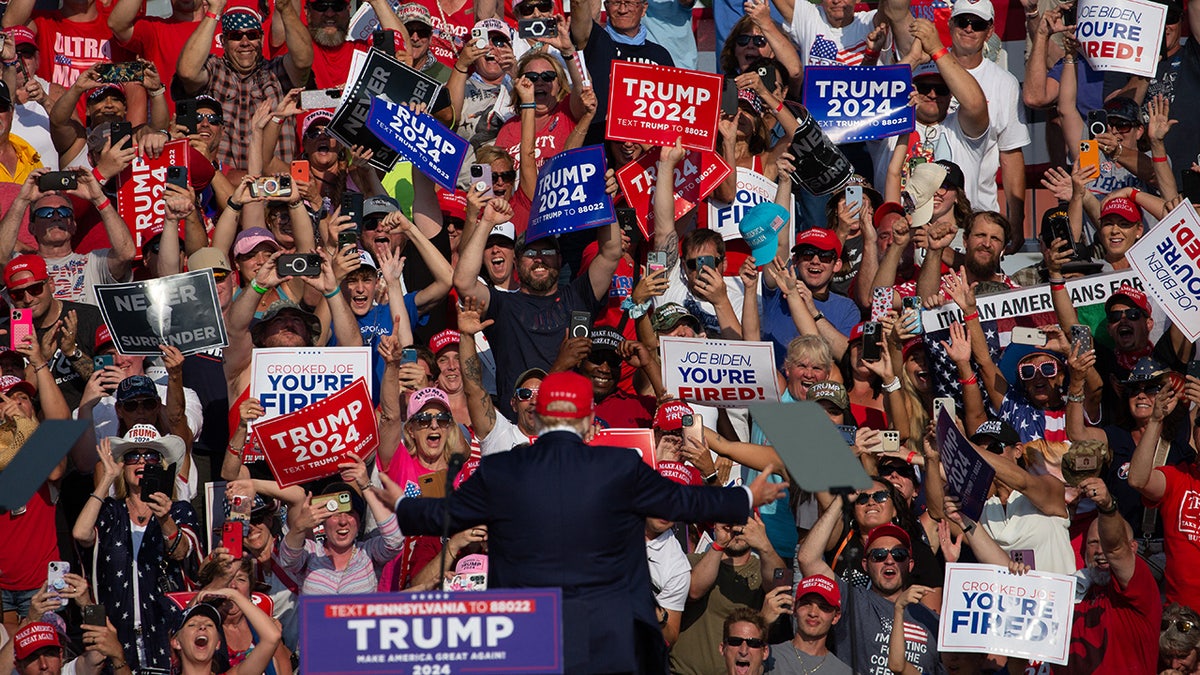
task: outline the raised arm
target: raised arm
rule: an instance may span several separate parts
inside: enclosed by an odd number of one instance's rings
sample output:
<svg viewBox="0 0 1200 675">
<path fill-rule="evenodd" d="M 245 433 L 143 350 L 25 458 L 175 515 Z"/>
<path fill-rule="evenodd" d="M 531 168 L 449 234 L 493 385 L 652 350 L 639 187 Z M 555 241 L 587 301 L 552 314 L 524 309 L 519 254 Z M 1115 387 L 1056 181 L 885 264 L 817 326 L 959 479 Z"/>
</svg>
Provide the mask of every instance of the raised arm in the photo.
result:
<svg viewBox="0 0 1200 675">
<path fill-rule="evenodd" d="M 111 447 L 108 438 L 103 438 L 97 446 L 99 464 L 93 476 L 94 489 L 89 498 L 85 500 L 84 506 L 72 529 L 73 538 L 82 547 L 87 548 L 92 546 L 96 540 L 95 526 L 101 508 L 121 470 L 112 457 Z"/>
<path fill-rule="evenodd" d="M 612 283 L 612 279 L 621 257 L 622 236 L 618 223 L 614 220 L 610 225 L 598 227 L 598 234 L 599 254 L 588 268 L 588 274 L 594 296 L 598 301 L 606 298 Z"/>
<path fill-rule="evenodd" d="M 674 168 L 686 155 L 686 151 L 682 148 L 681 139 L 677 139 L 675 146 L 662 148 L 657 167 L 656 185 L 653 197 L 654 225 L 653 240 L 654 250 L 664 252 L 666 256 L 666 269 L 672 269 L 679 260 L 679 239 L 675 224 L 674 201 Z"/>
<path fill-rule="evenodd" d="M 1095 477 L 1089 477 L 1080 481 L 1079 487 L 1081 494 L 1089 494 L 1097 506 L 1100 543 L 1113 576 L 1123 588 L 1127 588 L 1135 572 L 1137 556 L 1132 545 L 1133 539 L 1132 529 L 1119 512 L 1115 498 L 1111 494 L 1103 480 Z"/>
<path fill-rule="evenodd" d="M 978 82 L 955 58 L 938 58 L 936 62 L 940 74 L 959 104 L 957 113 L 959 125 L 964 135 L 969 138 L 979 138 L 988 130 L 989 119 L 986 99 Z M 937 31 L 932 22 L 925 19 L 910 19 L 909 34 L 920 40 L 923 50 L 931 57 L 944 48 Z"/>
<path fill-rule="evenodd" d="M 1135 449 L 1128 471 L 1128 483 L 1150 502 L 1157 502 L 1165 495 L 1166 481 L 1164 474 L 1155 470 L 1154 455 L 1161 437 L 1164 418 L 1173 411 L 1179 400 L 1172 387 L 1166 386 L 1156 396 L 1153 410 L 1150 418 Z"/>
<path fill-rule="evenodd" d="M 226 0 L 205 0 L 207 11 L 197 27 L 185 43 L 179 57 L 176 73 L 181 82 L 185 94 L 195 95 L 207 86 L 209 77 L 204 65 L 211 52 L 211 46 L 218 24 L 219 19 L 226 5 Z"/>
<path fill-rule="evenodd" d="M 476 437 L 482 439 L 489 435 L 496 423 L 496 410 L 491 398 L 483 385 L 481 363 L 476 350 L 475 337 L 494 322 L 490 320 L 481 320 L 477 301 L 468 297 L 463 300 L 458 312 L 458 327 L 461 334 L 459 356 L 462 366 L 464 388 L 471 425 Z"/>
<path fill-rule="evenodd" d="M 797 561 L 803 576 L 810 576 L 818 574 L 836 580 L 837 578 L 833 570 L 824 560 L 824 553 L 827 541 L 841 521 L 844 499 L 841 495 L 834 496 L 800 545 L 797 552 Z"/>
<path fill-rule="evenodd" d="M 594 24 L 598 22 L 600 17 L 600 0 L 575 0 L 571 5 L 570 28 L 571 38 L 577 49 L 582 50 L 587 45 Z"/>
<path fill-rule="evenodd" d="M 284 58 L 283 63 L 293 86 L 302 87 L 308 82 L 312 67 L 314 54 L 311 35 L 299 16 L 296 3 L 291 2 L 276 3 L 276 19 L 283 24 L 288 51 Z"/>
<path fill-rule="evenodd" d="M 486 205 L 492 198 L 486 197 L 472 185 L 467 190 L 468 209 L 466 223 L 459 245 L 459 259 L 453 273 L 453 285 L 460 298 L 472 297 L 478 302 L 481 316 L 485 316 L 490 298 L 490 292 L 487 286 L 479 277 L 487 239 L 493 224 L 485 217 Z"/>
</svg>

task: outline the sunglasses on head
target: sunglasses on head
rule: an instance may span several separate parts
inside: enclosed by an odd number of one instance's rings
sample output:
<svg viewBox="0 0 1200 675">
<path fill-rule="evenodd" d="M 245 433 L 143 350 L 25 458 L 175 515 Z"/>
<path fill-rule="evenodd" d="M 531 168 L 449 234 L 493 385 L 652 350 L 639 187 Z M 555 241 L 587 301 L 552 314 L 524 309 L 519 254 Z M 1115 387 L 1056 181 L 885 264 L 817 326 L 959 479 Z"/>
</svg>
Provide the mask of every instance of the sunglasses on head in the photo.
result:
<svg viewBox="0 0 1200 675">
<path fill-rule="evenodd" d="M 426 39 L 432 35 L 432 28 L 423 24 L 414 24 L 406 26 L 410 36 Z"/>
<path fill-rule="evenodd" d="M 1152 396 L 1155 396 L 1163 390 L 1164 384 L 1159 381 L 1153 381 L 1149 382 L 1125 384 L 1123 390 L 1127 398 L 1133 398 L 1142 393 Z"/>
<path fill-rule="evenodd" d="M 1145 312 L 1139 308 L 1130 308 L 1122 310 L 1110 310 L 1106 315 L 1107 321 L 1111 324 L 1119 323 L 1123 319 L 1133 322 L 1139 321 L 1147 317 Z"/>
<path fill-rule="evenodd" d="M 1039 364 L 1021 364 L 1018 370 L 1020 379 L 1025 380 L 1031 380 L 1035 378 L 1039 372 L 1043 377 L 1050 378 L 1055 376 L 1059 373 L 1058 363 L 1055 361 L 1046 361 Z"/>
<path fill-rule="evenodd" d="M 539 390 L 538 388 L 533 388 L 521 387 L 516 390 L 515 395 L 516 398 L 521 401 L 528 401 L 533 399 L 536 397 Z"/>
<path fill-rule="evenodd" d="M 522 251 L 521 256 L 525 258 L 534 259 L 539 257 L 543 258 L 558 257 L 560 254 L 559 250 L 550 248 L 534 249 L 530 248 Z"/>
<path fill-rule="evenodd" d="M 1135 127 L 1135 123 L 1128 121 L 1115 121 L 1109 120 L 1108 126 L 1114 131 L 1118 133 L 1127 133 Z"/>
<path fill-rule="evenodd" d="M 815 247 L 807 246 L 798 250 L 794 256 L 797 261 L 805 261 L 815 257 L 821 262 L 828 264 L 834 262 L 837 258 L 836 252 L 819 249 Z"/>
<path fill-rule="evenodd" d="M 516 9 L 517 13 L 523 17 L 529 17 L 535 12 L 552 12 L 554 8 L 553 2 L 548 1 L 544 2 L 522 2 Z"/>
<path fill-rule="evenodd" d="M 493 182 L 501 181 L 511 183 L 515 180 L 517 173 L 514 169 L 509 171 L 493 172 Z"/>
<path fill-rule="evenodd" d="M 63 206 L 53 207 L 45 206 L 34 209 L 33 214 L 34 218 L 41 219 L 54 219 L 52 218 L 68 219 L 73 217 L 73 211 L 71 206 Z"/>
<path fill-rule="evenodd" d="M 224 40 L 230 42 L 236 42 L 244 39 L 253 41 L 262 39 L 263 34 L 261 30 L 253 30 L 242 31 L 234 30 L 223 32 Z"/>
<path fill-rule="evenodd" d="M 871 549 L 868 553 L 869 558 L 872 562 L 879 563 L 886 561 L 889 555 L 897 563 L 902 563 L 908 560 L 909 556 L 909 551 L 903 547 L 898 546 L 891 549 L 881 548 Z"/>
<path fill-rule="evenodd" d="M 952 18 L 953 25 L 960 29 L 965 29 L 969 27 L 975 32 L 983 32 L 991 25 L 991 21 L 979 17 L 963 15 Z"/>
<path fill-rule="evenodd" d="M 891 496 L 887 490 L 880 490 L 869 493 L 864 492 L 857 495 L 854 501 L 855 505 L 862 506 L 866 505 L 872 500 L 876 503 L 885 503 L 890 500 Z"/>
<path fill-rule="evenodd" d="M 323 12 L 339 12 L 348 8 L 349 4 L 348 2 L 327 1 L 325 2 L 315 2 L 308 5 L 310 12 L 322 13 Z"/>
<path fill-rule="evenodd" d="M 557 74 L 553 71 L 544 71 L 540 72 L 532 71 L 527 71 L 520 76 L 532 83 L 537 83 L 539 79 L 543 82 L 549 83 L 555 81 L 557 78 Z"/>
<path fill-rule="evenodd" d="M 421 412 L 411 418 L 421 428 L 430 428 L 435 420 L 442 426 L 448 425 L 453 419 L 451 414 L 447 412 L 440 412 L 436 413 L 428 412 Z"/>
<path fill-rule="evenodd" d="M 159 453 L 151 451 L 149 452 L 133 452 L 125 455 L 123 461 L 125 465 L 146 464 L 158 464 L 162 461 Z"/>
<path fill-rule="evenodd" d="M 1196 623 L 1190 620 L 1182 619 L 1177 619 L 1173 620 L 1167 619 L 1162 619 L 1160 631 L 1165 631 L 1173 625 L 1179 633 L 1189 633 L 1199 627 Z"/>
<path fill-rule="evenodd" d="M 932 92 L 937 96 L 946 96 L 950 95 L 950 87 L 944 83 L 932 83 L 923 81 L 913 85 L 917 92 L 922 95 L 927 95 Z"/>
<path fill-rule="evenodd" d="M 27 297 L 37 297 L 42 295 L 45 289 L 46 282 L 42 281 L 20 289 L 9 289 L 9 296 L 15 301 L 20 301 Z"/>
<path fill-rule="evenodd" d="M 743 34 L 736 37 L 736 46 L 745 47 L 751 44 L 760 48 L 766 46 L 768 41 L 766 37 L 762 35 Z"/>
<path fill-rule="evenodd" d="M 128 413 L 133 413 L 140 410 L 148 412 L 157 410 L 161 402 L 156 398 L 151 398 L 147 397 L 127 400 L 122 402 L 121 406 L 124 411 Z"/>
<path fill-rule="evenodd" d="M 747 638 L 735 636 L 729 636 L 724 639 L 724 643 L 728 646 L 736 648 L 745 644 L 754 649 L 759 649 L 764 647 L 766 643 L 762 638 Z"/>
</svg>

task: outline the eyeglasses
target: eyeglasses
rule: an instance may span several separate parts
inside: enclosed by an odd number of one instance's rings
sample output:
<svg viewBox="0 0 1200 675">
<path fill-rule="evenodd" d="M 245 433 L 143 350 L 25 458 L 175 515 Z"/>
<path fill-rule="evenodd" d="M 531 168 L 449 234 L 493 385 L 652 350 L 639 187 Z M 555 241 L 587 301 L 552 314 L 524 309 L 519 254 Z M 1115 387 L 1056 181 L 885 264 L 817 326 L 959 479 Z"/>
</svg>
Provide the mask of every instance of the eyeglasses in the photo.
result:
<svg viewBox="0 0 1200 675">
<path fill-rule="evenodd" d="M 906 548 L 897 546 L 891 549 L 882 548 L 872 549 L 868 552 L 869 559 L 873 562 L 877 563 L 881 563 L 887 560 L 889 554 L 896 563 L 902 563 L 908 560 L 909 556 L 909 552 Z"/>
<path fill-rule="evenodd" d="M 539 79 L 543 82 L 549 83 L 555 81 L 557 78 L 557 73 L 553 71 L 544 71 L 540 72 L 534 71 L 527 71 L 520 76 L 532 83 L 537 83 Z"/>
<path fill-rule="evenodd" d="M 408 24 L 406 27 L 410 35 L 410 36 L 425 39 L 431 37 L 432 33 L 432 28 L 423 24 Z"/>
<path fill-rule="evenodd" d="M 766 46 L 768 42 L 766 37 L 762 35 L 756 35 L 744 34 L 736 37 L 735 41 L 737 46 L 742 47 L 746 47 L 752 43 L 755 46 L 760 48 Z"/>
<path fill-rule="evenodd" d="M 724 643 L 728 646 L 736 648 L 746 644 L 752 649 L 758 649 L 763 648 L 766 644 L 765 640 L 758 638 L 747 638 L 735 636 L 729 636 L 724 639 Z"/>
<path fill-rule="evenodd" d="M 891 496 L 887 490 L 880 490 L 870 493 L 859 493 L 856 497 L 854 503 L 859 506 L 863 506 L 868 504 L 872 500 L 876 503 L 885 503 L 890 500 Z"/>
<path fill-rule="evenodd" d="M 65 206 L 53 207 L 45 206 L 34 209 L 33 214 L 34 218 L 41 219 L 52 219 L 56 218 L 65 219 L 73 218 L 73 209 L 69 206 Z"/>
<path fill-rule="evenodd" d="M 333 12 L 339 12 L 348 8 L 349 2 L 326 1 L 328 2 L 315 2 L 308 5 L 309 11 L 314 13 Z"/>
<path fill-rule="evenodd" d="M 1123 319 L 1133 322 L 1139 321 L 1147 317 L 1145 313 L 1141 308 L 1130 308 L 1123 310 L 1110 310 L 1106 315 L 1108 323 L 1113 324 L 1119 323 Z"/>
<path fill-rule="evenodd" d="M 1057 361 L 1046 361 L 1039 364 L 1024 364 L 1020 365 L 1018 371 L 1020 379 L 1026 381 L 1034 379 L 1039 373 L 1046 378 L 1051 378 L 1057 375 L 1059 370 Z"/>
<path fill-rule="evenodd" d="M 928 95 L 931 91 L 937 96 L 946 96 L 950 95 L 950 87 L 944 83 L 938 84 L 927 82 L 920 82 L 913 85 L 917 92 L 922 95 Z"/>
<path fill-rule="evenodd" d="M 42 295 L 45 289 L 46 282 L 42 281 L 20 289 L 9 289 L 9 296 L 15 301 L 20 301 L 27 297 L 37 297 Z"/>
<path fill-rule="evenodd" d="M 211 113 L 197 113 L 197 117 L 201 120 L 205 121 L 214 126 L 219 126 L 223 125 L 223 118 L 221 114 Z"/>
<path fill-rule="evenodd" d="M 961 15 L 952 19 L 953 25 L 960 29 L 964 30 L 969 27 L 975 32 L 983 32 L 991 25 L 991 21 L 978 17 L 965 15 Z"/>
<path fill-rule="evenodd" d="M 554 8 L 554 2 L 546 1 L 544 2 L 523 2 L 517 6 L 516 10 L 519 15 L 523 17 L 529 17 L 535 12 L 552 12 Z"/>
<path fill-rule="evenodd" d="M 827 264 L 832 263 L 837 259 L 837 255 L 835 251 L 829 251 L 807 246 L 798 250 L 794 257 L 797 261 L 802 262 L 815 257 L 821 262 Z"/>
<path fill-rule="evenodd" d="M 558 249 L 551 249 L 545 248 L 543 249 L 527 249 L 522 252 L 522 257 L 530 259 L 558 257 L 560 253 Z"/>
<path fill-rule="evenodd" d="M 1174 624 L 1175 629 L 1178 631 L 1186 634 L 1199 627 L 1196 623 L 1190 620 L 1182 619 L 1177 619 L 1173 620 L 1167 619 L 1162 619 L 1160 631 L 1165 631 Z"/>
<path fill-rule="evenodd" d="M 504 182 L 511 183 L 515 180 L 517 173 L 514 169 L 509 171 L 497 172 L 493 172 L 493 182 Z"/>
<path fill-rule="evenodd" d="M 529 388 L 523 387 L 517 389 L 515 393 L 516 398 L 521 401 L 528 401 L 533 399 L 537 396 L 539 389 L 537 388 Z"/>
<path fill-rule="evenodd" d="M 1150 396 L 1155 396 L 1163 390 L 1164 386 L 1163 382 L 1153 381 L 1152 382 L 1138 383 L 1124 385 L 1122 388 L 1127 398 L 1133 398 L 1142 393 L 1144 393 Z"/>
<path fill-rule="evenodd" d="M 263 35 L 262 30 L 253 30 L 241 31 L 233 30 L 223 32 L 223 40 L 226 42 L 236 42 L 244 39 L 252 41 L 260 40 Z"/>
<path fill-rule="evenodd" d="M 122 409 L 127 413 L 134 413 L 140 410 L 142 411 L 149 412 L 157 410 L 160 404 L 159 399 L 147 397 L 127 400 L 121 403 Z"/>
<path fill-rule="evenodd" d="M 148 464 L 159 464 L 161 461 L 161 454 L 152 451 L 151 452 L 131 453 L 125 455 L 123 461 L 125 465 Z"/>
<path fill-rule="evenodd" d="M 439 426 L 444 426 L 449 424 L 453 419 L 451 414 L 446 412 L 433 413 L 431 412 L 421 412 L 411 418 L 420 428 L 429 428 L 433 426 L 433 422 L 436 420 Z"/>
<path fill-rule="evenodd" d="M 1127 133 L 1133 129 L 1136 125 L 1133 122 L 1123 121 L 1118 122 L 1110 120 L 1108 126 L 1117 133 Z"/>
</svg>

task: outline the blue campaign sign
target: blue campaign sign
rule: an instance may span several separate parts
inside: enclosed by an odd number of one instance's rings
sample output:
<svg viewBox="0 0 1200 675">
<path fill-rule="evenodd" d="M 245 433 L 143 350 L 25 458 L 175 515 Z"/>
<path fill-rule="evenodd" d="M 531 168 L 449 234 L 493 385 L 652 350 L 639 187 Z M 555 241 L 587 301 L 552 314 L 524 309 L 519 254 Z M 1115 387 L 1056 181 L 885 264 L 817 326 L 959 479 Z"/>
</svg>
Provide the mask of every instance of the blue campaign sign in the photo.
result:
<svg viewBox="0 0 1200 675">
<path fill-rule="evenodd" d="M 951 413 L 947 409 L 943 408 L 937 421 L 937 439 L 941 463 L 945 471 L 947 485 L 946 490 L 948 494 L 958 497 L 961 511 L 973 520 L 978 522 L 992 482 L 996 472 L 970 444 L 968 440 L 954 424 Z"/>
<path fill-rule="evenodd" d="M 886 66 L 809 66 L 805 68 L 803 104 L 833 143 L 841 143 L 874 140 L 912 131 L 915 120 L 913 110 L 908 104 L 912 83 L 911 68 L 907 65 Z"/>
<path fill-rule="evenodd" d="M 300 638 L 301 670 L 306 675 L 391 675 L 399 672 L 432 675 L 537 673 L 554 674 L 563 672 L 561 616 L 561 588 L 399 594 L 371 594 L 344 596 L 301 596 Z"/>
<path fill-rule="evenodd" d="M 371 103 L 367 127 L 386 145 L 446 190 L 455 191 L 455 182 L 469 146 L 469 141 L 455 133 L 426 112 L 415 116 L 408 107 L 375 97 Z"/>
<path fill-rule="evenodd" d="M 615 219 L 615 211 L 611 199 L 605 189 L 606 163 L 603 146 L 595 145 L 562 152 L 548 159 L 539 171 L 526 237 L 529 242 L 543 237 L 577 231 L 612 223 Z"/>
</svg>

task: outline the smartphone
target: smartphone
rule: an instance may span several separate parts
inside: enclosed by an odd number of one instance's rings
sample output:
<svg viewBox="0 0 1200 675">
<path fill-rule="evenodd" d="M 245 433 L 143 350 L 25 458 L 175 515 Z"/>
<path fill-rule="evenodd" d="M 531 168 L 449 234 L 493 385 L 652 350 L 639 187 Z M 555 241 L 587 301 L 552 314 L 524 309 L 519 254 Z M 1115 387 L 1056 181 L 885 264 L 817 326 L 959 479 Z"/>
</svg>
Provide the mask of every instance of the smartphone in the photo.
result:
<svg viewBox="0 0 1200 675">
<path fill-rule="evenodd" d="M 73 171 L 58 171 L 56 172 L 51 172 L 41 175 L 38 180 L 38 187 L 41 192 L 60 191 L 65 191 L 77 189 L 78 185 L 78 177 Z"/>
<path fill-rule="evenodd" d="M 325 89 L 323 90 L 307 90 L 301 92 L 300 101 L 300 106 L 303 110 L 326 109 L 331 109 L 336 108 L 340 105 L 342 96 L 342 90 L 338 89 Z"/>
<path fill-rule="evenodd" d="M 881 430 L 882 444 L 879 448 L 879 452 L 898 452 L 900 448 L 900 432 L 897 430 Z"/>
<path fill-rule="evenodd" d="M 434 472 L 422 475 L 418 477 L 418 481 L 421 497 L 428 498 L 442 498 L 446 496 L 445 492 L 446 486 L 446 470 L 440 470 Z"/>
<path fill-rule="evenodd" d="M 775 568 L 773 572 L 774 588 L 783 587 L 792 587 L 794 580 L 794 573 L 792 569 L 788 568 Z"/>
<path fill-rule="evenodd" d="M 153 494 L 162 493 L 169 497 L 172 495 L 176 468 L 174 464 L 164 469 L 161 464 L 146 464 L 142 476 L 140 496 L 143 502 L 148 502 Z"/>
<path fill-rule="evenodd" d="M 1047 342 L 1046 334 L 1041 329 L 1017 326 L 1011 330 L 1011 343 L 1041 347 L 1045 346 Z"/>
<path fill-rule="evenodd" d="M 259 177 L 249 184 L 249 190 L 252 197 L 286 197 L 292 195 L 292 183 L 290 174 L 281 176 L 267 176 Z"/>
<path fill-rule="evenodd" d="M 363 212 L 363 196 L 361 193 L 345 192 L 342 197 L 341 208 L 341 215 L 349 217 L 351 222 L 361 224 Z"/>
<path fill-rule="evenodd" d="M 1108 126 L 1108 120 L 1107 111 L 1103 109 L 1099 109 L 1090 111 L 1087 116 L 1087 128 L 1092 139 L 1096 138 L 1099 135 L 1107 132 Z"/>
<path fill-rule="evenodd" d="M 836 425 L 839 432 L 840 432 L 847 444 L 853 446 L 856 441 L 858 427 L 854 425 Z"/>
<path fill-rule="evenodd" d="M 637 215 L 635 209 L 628 207 L 618 207 L 615 209 L 617 223 L 623 232 L 633 241 L 640 239 L 640 230 L 637 223 Z"/>
<path fill-rule="evenodd" d="M 863 192 L 862 186 L 858 185 L 848 185 L 845 189 L 845 194 L 844 199 L 846 207 L 852 212 L 862 204 Z"/>
<path fill-rule="evenodd" d="M 176 125 L 182 127 L 189 135 L 196 133 L 199 122 L 199 117 L 197 113 L 197 107 L 195 99 L 187 99 L 176 102 Z"/>
<path fill-rule="evenodd" d="M 344 492 L 332 493 L 313 497 L 312 502 L 313 506 L 326 510 L 332 513 L 346 513 L 352 511 L 352 499 L 350 493 L 343 491 Z"/>
<path fill-rule="evenodd" d="M 118 121 L 112 122 L 110 126 L 110 147 L 119 147 L 123 145 L 124 140 L 132 136 L 132 125 L 129 121 Z"/>
<path fill-rule="evenodd" d="M 916 296 L 902 298 L 902 306 L 906 313 L 911 309 L 916 320 L 905 322 L 911 326 L 911 332 L 918 334 L 923 333 L 923 322 L 921 314 L 921 299 Z"/>
<path fill-rule="evenodd" d="M 243 527 L 241 522 L 227 521 L 222 525 L 222 546 L 228 550 L 235 560 L 240 560 L 243 556 Z"/>
<path fill-rule="evenodd" d="M 410 363 L 416 363 L 418 359 L 418 351 L 414 348 L 406 348 L 402 350 L 400 365 Z"/>
<path fill-rule="evenodd" d="M 578 337 L 589 337 L 592 323 L 592 316 L 589 312 L 583 311 L 572 311 L 571 318 L 569 336 L 573 338 Z"/>
<path fill-rule="evenodd" d="M 1070 327 L 1069 333 L 1072 346 L 1079 345 L 1080 353 L 1094 349 L 1093 335 L 1089 326 L 1084 324 L 1077 324 Z"/>
<path fill-rule="evenodd" d="M 472 164 L 470 168 L 471 184 L 477 192 L 482 192 L 483 196 L 494 197 L 492 171 L 490 164 Z"/>
<path fill-rule="evenodd" d="M 98 626 L 102 627 L 107 625 L 106 616 L 106 609 L 104 605 L 98 603 L 85 606 L 81 608 L 82 621 L 82 625 Z"/>
<path fill-rule="evenodd" d="M 1187 370 L 1187 375 L 1200 379 L 1200 359 L 1196 359 L 1189 362 Z"/>
<path fill-rule="evenodd" d="M 1081 168 L 1085 168 L 1089 170 L 1087 178 L 1089 180 L 1093 179 L 1099 176 L 1100 168 L 1099 147 L 1097 142 L 1093 140 L 1081 140 L 1079 156 L 1078 160 Z"/>
<path fill-rule="evenodd" d="M 1179 185 L 1179 192 L 1191 203 L 1196 204 L 1200 204 L 1200 173 L 1193 172 L 1188 168 L 1181 170 Z M 1200 156 L 1196 159 L 1200 162 Z"/>
<path fill-rule="evenodd" d="M 864 361 L 880 361 L 882 353 L 882 326 L 880 322 L 874 321 L 864 323 L 863 331 L 862 357 Z"/>
<path fill-rule="evenodd" d="M 359 244 L 359 235 L 357 231 L 351 229 L 339 232 L 338 237 L 338 251 L 342 250 L 348 247 L 358 248 Z"/>
<path fill-rule="evenodd" d="M 97 79 L 103 83 L 114 83 L 141 82 L 144 77 L 145 62 L 133 61 L 135 62 L 107 63 L 96 63 L 96 71 Z"/>
<path fill-rule="evenodd" d="M 539 18 L 535 19 L 518 19 L 518 36 L 527 39 L 557 36 L 557 22 L 552 18 Z"/>
<path fill-rule="evenodd" d="M 690 438 L 695 438 L 698 442 L 703 443 L 703 423 L 695 414 L 682 414 L 681 419 L 683 438 L 685 442 Z"/>
<path fill-rule="evenodd" d="M 1048 250 L 1054 239 L 1061 239 L 1066 242 L 1064 250 L 1074 251 L 1074 242 L 1070 227 L 1069 218 L 1062 214 L 1058 214 L 1051 217 L 1041 232 L 1042 242 Z"/>
<path fill-rule="evenodd" d="M 276 261 L 277 273 L 281 276 L 319 277 L 321 273 L 321 257 L 317 254 L 282 254 Z"/>
<path fill-rule="evenodd" d="M 10 311 L 10 326 L 9 330 L 10 338 L 10 349 L 15 350 L 22 344 L 26 337 L 34 336 L 32 309 L 24 308 L 26 309 L 12 308 Z"/>
<path fill-rule="evenodd" d="M 62 592 L 66 587 L 65 574 L 70 572 L 70 563 L 63 561 L 53 561 L 48 564 L 48 571 L 46 585 L 48 591 Z M 61 606 L 65 607 L 69 601 L 67 597 L 61 597 L 60 602 Z"/>
<path fill-rule="evenodd" d="M 390 56 L 395 56 L 395 31 L 386 29 L 377 29 L 372 33 L 371 44 L 372 48 L 376 49 Z"/>
<path fill-rule="evenodd" d="M 775 68 L 767 65 L 761 65 L 755 69 L 767 91 L 774 92 L 777 86 L 777 72 Z"/>
<path fill-rule="evenodd" d="M 93 366 L 95 371 L 103 370 L 106 367 L 115 365 L 115 357 L 109 353 L 105 355 L 98 355 L 93 358 Z"/>
<path fill-rule="evenodd" d="M 487 30 L 484 28 L 480 27 L 472 28 L 471 35 L 472 40 L 476 48 L 480 49 L 484 49 L 488 47 Z"/>
<path fill-rule="evenodd" d="M 291 163 L 290 170 L 290 174 L 293 184 L 301 182 L 307 183 L 311 181 L 311 174 L 309 160 L 296 160 Z"/>
<path fill-rule="evenodd" d="M 168 166 L 166 174 L 166 183 L 177 186 L 186 190 L 188 187 L 188 174 L 187 167 L 183 166 Z"/>
<path fill-rule="evenodd" d="M 706 256 L 697 256 L 696 260 L 697 268 L 697 272 L 707 267 L 716 269 L 716 256 Z"/>
<path fill-rule="evenodd" d="M 721 114 L 725 117 L 732 117 L 737 115 L 739 98 L 737 85 L 732 78 L 726 77 L 723 82 L 721 101 Z"/>
<path fill-rule="evenodd" d="M 887 286 L 883 287 L 874 287 L 872 295 L 872 302 L 870 316 L 870 321 L 878 321 L 892 309 L 894 300 L 894 292 L 893 287 Z"/>
<path fill-rule="evenodd" d="M 665 251 L 652 251 L 647 254 L 647 273 L 652 274 L 666 268 L 667 255 Z"/>
<path fill-rule="evenodd" d="M 940 417 L 941 410 L 946 409 L 952 416 L 956 414 L 956 408 L 954 399 L 951 397 L 936 397 L 933 401 L 933 420 L 936 422 Z"/>
<path fill-rule="evenodd" d="M 1062 8 L 1061 19 L 1064 26 L 1074 26 L 1077 22 L 1077 12 L 1075 3 L 1071 3 L 1070 6 Z"/>
</svg>

